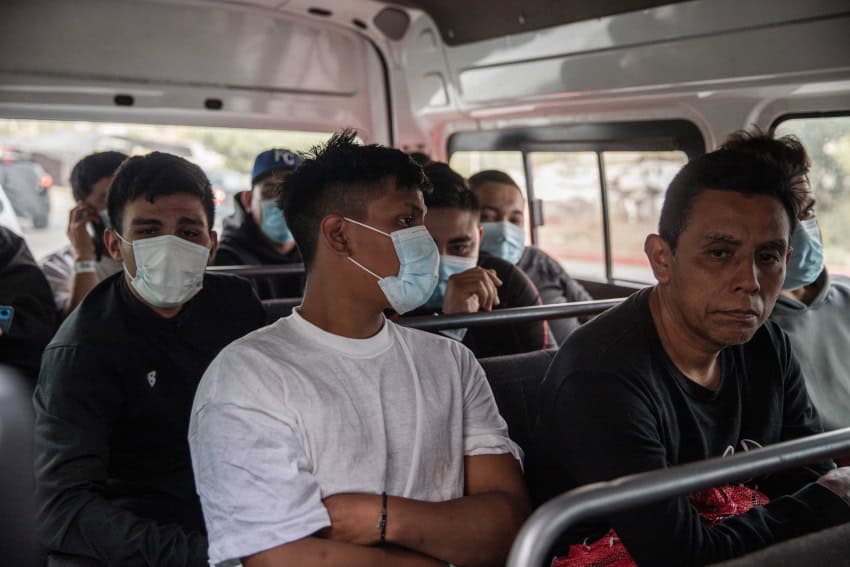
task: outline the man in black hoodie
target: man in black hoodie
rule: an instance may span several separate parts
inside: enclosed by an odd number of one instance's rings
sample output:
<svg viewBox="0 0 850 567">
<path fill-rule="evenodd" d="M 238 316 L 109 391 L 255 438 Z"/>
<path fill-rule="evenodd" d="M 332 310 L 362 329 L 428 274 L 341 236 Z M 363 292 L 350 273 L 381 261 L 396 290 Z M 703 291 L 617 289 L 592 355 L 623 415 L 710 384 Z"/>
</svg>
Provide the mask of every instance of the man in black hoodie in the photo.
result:
<svg viewBox="0 0 850 567">
<path fill-rule="evenodd" d="M 252 189 L 238 194 L 235 200 L 235 212 L 224 220 L 223 232 L 214 263 L 219 266 L 242 265 L 295 264 L 303 261 L 282 213 L 275 203 L 286 177 L 300 165 L 300 159 L 296 154 L 285 149 L 272 149 L 260 153 L 255 160 L 252 172 Z M 271 275 L 254 278 L 255 286 L 261 299 L 297 297 L 303 295 L 304 275 Z"/>
</svg>

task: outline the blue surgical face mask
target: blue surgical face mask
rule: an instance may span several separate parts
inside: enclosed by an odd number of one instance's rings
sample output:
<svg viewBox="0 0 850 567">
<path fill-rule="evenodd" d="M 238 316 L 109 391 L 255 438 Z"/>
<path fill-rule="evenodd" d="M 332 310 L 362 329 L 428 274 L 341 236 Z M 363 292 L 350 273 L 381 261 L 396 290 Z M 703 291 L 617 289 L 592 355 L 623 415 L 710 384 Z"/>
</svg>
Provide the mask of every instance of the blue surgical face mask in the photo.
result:
<svg viewBox="0 0 850 567">
<path fill-rule="evenodd" d="M 388 233 L 344 216 L 348 221 L 379 233 L 391 239 L 400 264 L 399 275 L 383 277 L 376 274 L 351 257 L 347 258 L 353 263 L 376 278 L 379 286 L 393 309 L 400 314 L 411 311 L 424 304 L 433 292 L 437 284 L 439 267 L 439 254 L 435 243 L 425 227 L 420 225 Z"/>
<path fill-rule="evenodd" d="M 505 221 L 499 222 L 485 222 L 481 224 L 483 230 L 483 234 L 481 242 L 481 250 L 515 264 L 519 261 L 524 249 L 525 235 L 524 230 L 520 227 L 512 223 Z"/>
<path fill-rule="evenodd" d="M 261 222 L 260 227 L 263 233 L 271 240 L 276 243 L 281 244 L 287 243 L 293 241 L 293 236 L 287 224 L 284 216 L 274 200 L 263 200 L 261 203 Z"/>
<path fill-rule="evenodd" d="M 446 295 L 449 278 L 453 275 L 464 272 L 477 266 L 477 257 L 463 257 L 451 255 L 441 255 L 440 260 L 439 277 L 437 285 L 425 306 L 432 309 L 441 309 Z"/>
<path fill-rule="evenodd" d="M 785 290 L 797 289 L 813 283 L 819 276 L 823 270 L 823 248 L 821 240 L 820 231 L 817 220 L 813 218 L 799 222 L 792 235 L 791 241 L 792 255 L 786 267 L 786 274 L 783 286 Z"/>
</svg>

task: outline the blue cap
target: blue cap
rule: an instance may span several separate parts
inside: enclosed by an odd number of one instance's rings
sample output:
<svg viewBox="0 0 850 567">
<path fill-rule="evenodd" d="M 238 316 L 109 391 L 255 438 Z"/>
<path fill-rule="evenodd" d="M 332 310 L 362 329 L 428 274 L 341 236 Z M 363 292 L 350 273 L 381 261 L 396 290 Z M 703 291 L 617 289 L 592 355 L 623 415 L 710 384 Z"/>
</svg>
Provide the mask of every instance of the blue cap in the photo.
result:
<svg viewBox="0 0 850 567">
<path fill-rule="evenodd" d="M 266 174 L 276 170 L 289 171 L 295 170 L 301 163 L 301 158 L 296 154 L 285 149 L 270 149 L 259 154 L 255 159 L 252 171 L 252 183 L 255 183 L 258 178 Z"/>
</svg>

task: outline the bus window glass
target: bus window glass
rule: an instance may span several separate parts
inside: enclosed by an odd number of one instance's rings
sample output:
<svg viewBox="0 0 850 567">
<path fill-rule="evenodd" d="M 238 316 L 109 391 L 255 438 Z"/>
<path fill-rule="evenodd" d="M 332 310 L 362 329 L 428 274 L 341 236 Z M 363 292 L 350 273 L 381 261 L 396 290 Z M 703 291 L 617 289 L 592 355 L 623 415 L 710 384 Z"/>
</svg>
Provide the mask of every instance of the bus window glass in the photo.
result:
<svg viewBox="0 0 850 567">
<path fill-rule="evenodd" d="M 673 177 L 687 161 L 686 153 L 675 151 L 656 152 L 636 151 L 609 151 L 602 154 L 605 171 L 609 209 L 609 223 L 612 259 L 612 278 L 646 283 L 654 281 L 650 266 L 643 250 L 644 240 L 648 234 L 656 232 L 665 191 Z"/>
<path fill-rule="evenodd" d="M 524 195 L 526 190 L 522 153 L 518 151 L 457 151 L 451 155 L 449 162 L 450 167 L 467 178 L 474 174 L 483 170 L 496 169 L 509 174 L 518 184 Z"/>
<path fill-rule="evenodd" d="M 66 233 L 69 210 L 75 205 L 68 182 L 71 169 L 78 160 L 93 152 L 115 150 L 131 155 L 139 155 L 154 151 L 173 153 L 198 164 L 207 174 L 212 184 L 216 206 L 216 229 L 221 230 L 223 219 L 234 211 L 236 193 L 250 188 L 250 173 L 255 156 L 263 150 L 279 147 L 302 151 L 326 140 L 330 134 L 285 131 L 182 126 L 6 119 L 0 119 L 0 186 L 17 214 L 17 222 L 36 260 L 68 244 Z"/>
<path fill-rule="evenodd" d="M 792 134 L 798 137 L 804 145 L 811 159 L 810 184 L 816 199 L 816 212 L 824 243 L 824 259 L 830 273 L 850 276 L 850 182 L 850 116 L 832 117 L 795 118 L 782 121 L 776 128 L 776 136 Z"/>
<path fill-rule="evenodd" d="M 567 271 L 573 276 L 604 280 L 606 276 L 602 210 L 598 163 L 595 152 L 532 152 L 530 156 L 534 185 L 534 197 L 543 201 L 544 224 L 538 228 L 538 246 L 562 263 Z"/>
</svg>

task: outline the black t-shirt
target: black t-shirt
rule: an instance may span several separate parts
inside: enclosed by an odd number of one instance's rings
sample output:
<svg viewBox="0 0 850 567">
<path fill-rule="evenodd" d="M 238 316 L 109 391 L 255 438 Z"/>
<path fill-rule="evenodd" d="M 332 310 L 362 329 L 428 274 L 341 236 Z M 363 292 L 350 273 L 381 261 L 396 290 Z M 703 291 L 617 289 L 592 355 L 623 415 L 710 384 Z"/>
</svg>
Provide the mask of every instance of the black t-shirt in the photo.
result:
<svg viewBox="0 0 850 567">
<path fill-rule="evenodd" d="M 549 346 L 548 327 L 544 321 L 491 325 L 480 327 L 472 327 L 467 330 L 462 342 L 479 358 L 526 352 L 543 349 Z M 540 296 L 530 279 L 517 267 L 502 259 L 482 252 L 478 261 L 478 266 L 495 271 L 502 283 L 498 290 L 500 304 L 494 309 L 502 309 L 510 307 L 525 307 L 540 304 Z M 439 313 L 439 310 L 421 308 L 410 313 L 411 316 Z"/>
<path fill-rule="evenodd" d="M 41 536 L 49 550 L 90 557 L 115 565 L 205 565 L 207 557 L 203 518 L 194 483 L 187 437 L 194 392 L 207 366 L 224 346 L 262 325 L 266 315 L 247 281 L 234 276 L 206 274 L 203 288 L 173 319 L 162 318 L 133 296 L 122 272 L 101 282 L 63 324 L 45 352 L 34 400 L 36 411 L 35 460 Z"/>
<path fill-rule="evenodd" d="M 234 197 L 235 207 L 234 213 L 224 219 L 222 234 L 214 261 L 216 266 L 295 264 L 302 263 L 302 258 L 297 247 L 287 254 L 281 254 L 269 244 L 251 215 L 245 209 L 238 195 Z M 252 276 L 251 281 L 261 300 L 302 297 L 306 278 L 304 274 L 291 275 L 287 274 L 262 276 Z"/>
<path fill-rule="evenodd" d="M 723 455 L 729 447 L 739 451 L 743 445 L 769 445 L 822 431 L 818 417 L 809 400 L 798 365 L 789 348 L 788 339 L 772 321 L 762 326 L 749 343 L 726 348 L 720 353 L 721 381 L 716 391 L 706 389 L 685 377 L 668 358 L 657 334 L 648 305 L 651 288 L 637 292 L 622 304 L 578 329 L 563 346 L 549 370 L 541 391 L 541 412 L 535 432 L 533 466 L 536 486 L 545 499 L 580 485 Z M 609 526 L 614 528 L 639 565 L 684 565 L 709 563 L 733 557 L 790 537 L 850 520 L 850 507 L 824 487 L 811 483 L 832 467 L 832 462 L 821 463 L 755 480 L 757 485 L 773 501 L 713 528 L 705 527 L 685 496 L 616 514 L 607 519 L 607 524 L 575 530 L 573 537 L 601 535 Z"/>
<path fill-rule="evenodd" d="M 561 264 L 538 248 L 529 245 L 524 250 L 522 255 L 517 263 L 518 267 L 532 280 L 538 291 L 543 304 L 555 304 L 593 300 L 592 296 L 577 282 L 569 276 Z M 592 318 L 592 316 L 578 318 L 574 317 L 548 320 L 548 324 L 558 344 L 563 344 L 569 335 L 584 322 Z"/>
<path fill-rule="evenodd" d="M 0 363 L 12 365 L 25 373 L 34 383 L 38 373 L 42 352 L 52 337 L 58 322 L 58 316 L 50 287 L 43 273 L 34 260 L 23 239 L 7 228 L 0 226 L 0 305 L 11 306 L 14 310 L 9 332 L 0 337 Z"/>
</svg>

